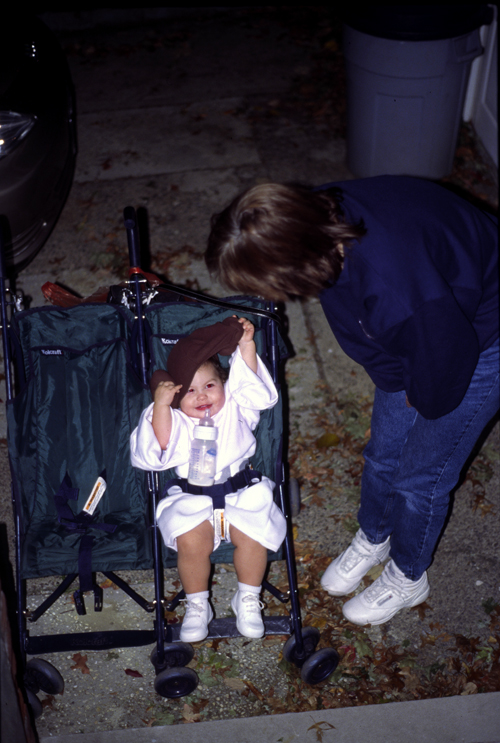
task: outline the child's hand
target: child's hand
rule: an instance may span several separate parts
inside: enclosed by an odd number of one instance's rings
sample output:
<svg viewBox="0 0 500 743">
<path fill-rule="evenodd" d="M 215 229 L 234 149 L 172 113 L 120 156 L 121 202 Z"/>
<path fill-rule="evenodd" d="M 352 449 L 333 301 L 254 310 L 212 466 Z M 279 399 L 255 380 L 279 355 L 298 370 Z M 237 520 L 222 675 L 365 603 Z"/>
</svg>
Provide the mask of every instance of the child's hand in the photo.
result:
<svg viewBox="0 0 500 743">
<path fill-rule="evenodd" d="M 258 369 L 258 364 L 257 360 L 256 347 L 254 340 L 254 335 L 255 329 L 253 324 L 247 319 L 243 317 L 238 318 L 238 322 L 242 324 L 244 332 L 239 341 L 238 344 L 242 358 L 250 369 L 256 373 Z"/>
<path fill-rule="evenodd" d="M 255 329 L 253 324 L 247 319 L 243 317 L 238 318 L 238 323 L 242 324 L 244 332 L 240 340 L 238 345 L 244 345 L 252 341 L 253 341 Z"/>
<path fill-rule="evenodd" d="M 160 381 L 154 393 L 154 404 L 160 406 L 170 406 L 174 398 L 175 394 L 181 390 L 182 385 L 176 385 L 171 381 Z"/>
</svg>

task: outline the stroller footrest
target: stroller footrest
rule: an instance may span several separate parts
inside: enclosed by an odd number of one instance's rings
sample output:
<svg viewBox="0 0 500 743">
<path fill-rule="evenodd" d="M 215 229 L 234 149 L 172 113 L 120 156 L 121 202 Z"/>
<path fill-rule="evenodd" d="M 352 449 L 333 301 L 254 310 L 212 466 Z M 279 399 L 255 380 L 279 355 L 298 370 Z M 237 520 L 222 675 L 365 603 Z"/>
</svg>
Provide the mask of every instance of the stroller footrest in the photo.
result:
<svg viewBox="0 0 500 743">
<path fill-rule="evenodd" d="M 209 633 L 206 639 L 213 639 L 237 637 L 241 636 L 236 626 L 236 617 L 222 617 L 213 619 L 209 626 Z M 263 616 L 265 631 L 265 636 L 272 635 L 291 635 L 291 621 L 289 616 Z M 181 624 L 169 624 L 168 626 L 172 633 L 172 641 L 178 641 L 180 637 Z"/>
</svg>

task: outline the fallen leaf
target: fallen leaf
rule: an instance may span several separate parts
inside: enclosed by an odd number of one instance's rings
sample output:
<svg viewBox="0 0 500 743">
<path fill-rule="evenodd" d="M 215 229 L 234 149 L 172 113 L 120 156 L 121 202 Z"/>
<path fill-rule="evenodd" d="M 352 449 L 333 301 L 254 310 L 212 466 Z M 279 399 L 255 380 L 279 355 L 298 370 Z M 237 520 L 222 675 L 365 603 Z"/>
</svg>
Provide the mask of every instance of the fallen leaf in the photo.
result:
<svg viewBox="0 0 500 743">
<path fill-rule="evenodd" d="M 229 689 L 237 691 L 244 691 L 247 687 L 245 681 L 239 678 L 224 678 L 223 681 L 224 683 Z"/>
<path fill-rule="evenodd" d="M 421 635 L 421 646 L 422 648 L 428 645 L 434 646 L 436 642 L 436 636 L 431 634 L 426 634 L 428 635 Z"/>
<path fill-rule="evenodd" d="M 321 507 L 323 507 L 324 503 L 324 499 L 320 498 L 318 494 L 313 494 L 310 498 L 310 504 L 315 505 Z"/>
<path fill-rule="evenodd" d="M 261 701 L 265 701 L 265 697 L 263 693 L 251 682 L 244 680 L 245 685 L 249 688 L 248 689 Z"/>
<path fill-rule="evenodd" d="M 200 721 L 200 715 L 197 713 L 195 713 L 192 707 L 186 703 L 185 703 L 183 708 L 182 715 L 186 723 L 192 723 Z"/>
<path fill-rule="evenodd" d="M 340 437 L 335 433 L 326 433 L 316 440 L 316 446 L 320 448 L 328 448 L 333 446 L 337 446 L 340 442 Z"/>
<path fill-rule="evenodd" d="M 431 606 L 426 602 L 423 602 L 417 606 L 412 608 L 412 610 L 416 610 L 418 613 L 420 621 L 424 621 L 426 615 L 426 611 L 430 610 L 431 611 L 433 610 Z"/>
<path fill-rule="evenodd" d="M 359 637 L 354 641 L 354 646 L 360 658 L 365 657 L 373 657 L 374 654 L 372 649 L 363 638 Z"/>
<path fill-rule="evenodd" d="M 55 696 L 49 695 L 42 699 L 41 703 L 43 708 L 47 707 L 51 709 L 51 710 L 55 710 L 54 709 Z"/>
<path fill-rule="evenodd" d="M 75 662 L 75 666 L 71 666 L 71 670 L 80 670 L 84 674 L 90 674 L 90 671 L 87 665 L 87 655 L 82 656 L 80 653 L 77 653 L 72 656 L 72 660 Z"/>
<path fill-rule="evenodd" d="M 129 668 L 125 669 L 125 674 L 135 678 L 143 678 L 143 675 L 139 672 L 137 670 L 127 669 Z"/>
<path fill-rule="evenodd" d="M 466 695 L 477 694 L 478 692 L 478 687 L 472 682 L 468 682 L 461 693 L 461 695 Z"/>
<path fill-rule="evenodd" d="M 197 714 L 199 713 L 209 704 L 210 700 L 208 699 L 200 699 L 200 700 L 191 704 L 193 711 Z"/>
<path fill-rule="evenodd" d="M 460 634 L 455 636 L 457 648 L 463 653 L 473 653 L 477 652 L 480 641 L 480 637 L 474 637 L 468 638 Z"/>
<path fill-rule="evenodd" d="M 281 645 L 287 638 L 287 636 L 281 635 L 270 635 L 263 638 L 262 643 L 262 647 L 268 647 L 276 645 Z"/>
<path fill-rule="evenodd" d="M 316 740 L 322 743 L 323 739 L 323 732 L 326 732 L 328 730 L 335 729 L 335 727 L 329 723 L 322 721 L 323 722 L 318 722 L 309 727 L 308 730 L 314 730 L 316 734 Z"/>
<path fill-rule="evenodd" d="M 311 619 L 308 624 L 311 626 L 315 627 L 320 630 L 322 630 L 330 623 L 327 617 L 311 615 Z"/>
<path fill-rule="evenodd" d="M 405 687 L 407 691 L 412 692 L 416 691 L 421 685 L 419 677 L 408 668 L 401 668 L 400 675 L 404 676 L 405 683 Z"/>
</svg>

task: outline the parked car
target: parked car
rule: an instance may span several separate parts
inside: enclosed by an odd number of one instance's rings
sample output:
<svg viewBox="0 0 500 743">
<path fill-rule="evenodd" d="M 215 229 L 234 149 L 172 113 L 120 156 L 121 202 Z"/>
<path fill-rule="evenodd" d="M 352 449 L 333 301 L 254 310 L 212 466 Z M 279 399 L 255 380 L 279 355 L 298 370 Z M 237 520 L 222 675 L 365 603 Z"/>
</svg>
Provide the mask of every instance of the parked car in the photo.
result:
<svg viewBox="0 0 500 743">
<path fill-rule="evenodd" d="M 73 178 L 77 149 L 73 84 L 66 58 L 56 37 L 40 19 L 26 15 L 7 20 L 3 17 L 0 26 L 0 218 L 2 222 L 5 243 L 4 254 L 8 270 L 18 272 L 32 260 L 45 243 L 55 225 L 69 193 Z"/>
</svg>

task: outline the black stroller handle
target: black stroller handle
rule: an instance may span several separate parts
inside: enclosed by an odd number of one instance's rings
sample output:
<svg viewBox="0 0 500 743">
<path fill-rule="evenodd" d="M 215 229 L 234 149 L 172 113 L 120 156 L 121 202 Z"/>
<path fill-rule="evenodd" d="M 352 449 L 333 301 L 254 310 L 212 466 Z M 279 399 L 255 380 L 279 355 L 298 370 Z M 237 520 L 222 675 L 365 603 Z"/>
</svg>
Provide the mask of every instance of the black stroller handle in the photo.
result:
<svg viewBox="0 0 500 743">
<path fill-rule="evenodd" d="M 274 321 L 281 327 L 282 321 L 279 315 L 270 310 L 258 309 L 229 302 L 224 299 L 220 299 L 198 292 L 171 284 L 170 282 L 163 281 L 160 287 L 183 296 L 208 304 L 238 312 L 244 309 L 247 313 L 266 318 Z"/>
<path fill-rule="evenodd" d="M 124 210 L 124 224 L 127 232 L 129 255 L 129 264 L 131 268 L 140 267 L 140 253 L 137 226 L 136 213 L 133 207 L 127 206 Z"/>
<path fill-rule="evenodd" d="M 141 312 L 140 267 L 140 256 L 138 232 L 135 209 L 129 206 L 124 209 L 124 222 L 127 233 L 130 267 L 132 269 L 137 269 L 131 276 L 135 292 L 135 304 L 139 322 L 138 324 L 140 367 L 141 378 L 144 385 L 147 383 L 147 372 L 148 368 L 147 349 Z"/>
</svg>

